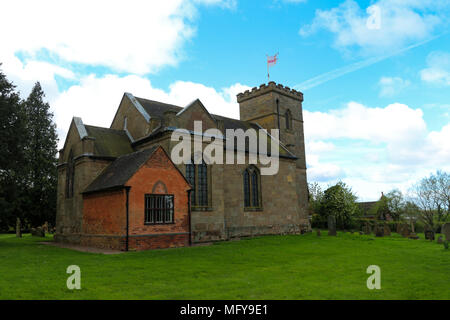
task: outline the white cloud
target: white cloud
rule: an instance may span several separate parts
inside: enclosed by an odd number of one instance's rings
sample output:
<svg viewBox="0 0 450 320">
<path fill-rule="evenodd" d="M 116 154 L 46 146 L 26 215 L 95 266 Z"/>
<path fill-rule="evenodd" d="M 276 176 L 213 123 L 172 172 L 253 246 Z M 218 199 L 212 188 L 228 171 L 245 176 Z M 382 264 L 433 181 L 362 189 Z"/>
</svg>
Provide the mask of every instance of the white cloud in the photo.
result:
<svg viewBox="0 0 450 320">
<path fill-rule="evenodd" d="M 307 154 L 307 162 L 308 172 L 307 170 L 308 177 L 308 181 L 326 182 L 343 178 L 346 175 L 343 169 L 337 165 L 332 163 L 324 163 L 319 161 L 319 156 L 315 154 Z"/>
<path fill-rule="evenodd" d="M 379 81 L 378 86 L 379 84 L 380 90 L 380 96 L 384 97 L 388 97 L 396 95 L 411 84 L 409 80 L 405 80 L 399 77 L 382 77 Z"/>
<path fill-rule="evenodd" d="M 129 0 L 125 3 L 117 0 L 98 0 L 94 1 L 82 0 L 58 1 L 46 0 L 38 1 L 16 0 L 3 2 L 1 8 L 0 30 L 9 30 L 2 34 L 2 47 L 0 51 L 0 61 L 4 61 L 20 50 L 33 58 L 42 49 L 48 50 L 50 54 L 66 61 L 90 65 L 100 65 L 119 71 L 141 74 L 155 72 L 164 66 L 175 66 L 183 57 L 183 44 L 195 34 L 194 20 L 197 15 L 196 5 L 219 5 L 230 8 L 235 6 L 235 0 L 181 0 L 151 1 Z"/>
<path fill-rule="evenodd" d="M 359 48 L 365 54 L 370 53 L 385 53 L 391 50 L 400 48 L 413 42 L 423 40 L 431 36 L 436 29 L 445 21 L 445 16 L 448 12 L 449 0 L 425 0 L 421 1 L 415 0 L 379 0 L 372 3 L 370 7 L 362 9 L 355 0 L 346 0 L 337 7 L 327 10 L 318 10 L 312 23 L 301 28 L 299 32 L 301 36 L 307 36 L 316 32 L 321 29 L 327 30 L 335 35 L 334 44 L 337 48 L 346 49 L 353 47 Z M 370 27 L 370 18 L 373 14 L 373 8 L 377 8 L 379 13 L 379 26 Z"/>
<path fill-rule="evenodd" d="M 251 88 L 238 83 L 218 91 L 213 88 L 198 83 L 178 81 L 170 85 L 168 92 L 154 87 L 148 79 L 133 75 L 122 77 L 115 75 L 108 75 L 99 78 L 94 75 L 90 75 L 81 79 L 80 84 L 72 86 L 52 99 L 50 103 L 54 112 L 60 140 L 59 146 L 62 147 L 72 116 L 78 116 L 82 118 L 84 123 L 98 126 L 109 127 L 111 123 L 124 92 L 131 92 L 136 96 L 178 105 L 185 106 L 198 97 L 208 110 L 212 113 L 235 118 L 239 118 L 239 109 L 236 99 L 236 94 Z"/>
<path fill-rule="evenodd" d="M 437 51 L 429 54 L 427 58 L 427 68 L 421 70 L 420 75 L 423 81 L 439 85 L 450 86 L 450 53 Z"/>
<path fill-rule="evenodd" d="M 305 129 L 305 136 L 311 139 L 317 139 L 344 138 L 369 140 L 378 143 L 388 143 L 393 142 L 404 143 L 411 142 L 417 136 L 423 135 L 426 131 L 426 124 L 422 117 L 424 113 L 419 109 L 412 109 L 405 105 L 397 103 L 391 104 L 384 108 L 370 108 L 355 102 L 349 102 L 345 109 L 331 110 L 328 112 L 310 112 L 304 109 Z"/>
<path fill-rule="evenodd" d="M 340 179 L 352 186 L 362 199 L 366 200 L 370 199 L 375 200 L 380 191 L 387 192 L 396 187 L 406 191 L 407 187 L 420 178 L 437 169 L 450 170 L 450 123 L 436 131 L 427 130 L 421 109 L 413 109 L 403 104 L 391 104 L 383 108 L 371 108 L 351 101 L 345 108 L 323 112 L 312 112 L 304 110 L 305 139 L 309 181 L 317 181 L 333 183 Z M 339 140 L 339 144 L 333 143 Z"/>
</svg>

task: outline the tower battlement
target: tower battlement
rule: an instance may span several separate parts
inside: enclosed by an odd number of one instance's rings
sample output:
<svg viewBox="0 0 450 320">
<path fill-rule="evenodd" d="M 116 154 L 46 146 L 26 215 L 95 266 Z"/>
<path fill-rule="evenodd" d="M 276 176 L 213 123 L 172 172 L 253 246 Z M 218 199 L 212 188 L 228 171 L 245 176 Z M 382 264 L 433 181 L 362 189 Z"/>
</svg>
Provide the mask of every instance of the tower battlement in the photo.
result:
<svg viewBox="0 0 450 320">
<path fill-rule="evenodd" d="M 262 84 L 258 87 L 253 87 L 252 90 L 246 90 L 245 92 L 237 94 L 237 102 L 240 103 L 244 101 L 248 100 L 267 93 L 273 91 L 283 95 L 287 96 L 296 100 L 303 101 L 303 94 L 299 91 L 290 88 L 281 84 L 277 84 L 271 80 L 268 84 Z"/>
</svg>

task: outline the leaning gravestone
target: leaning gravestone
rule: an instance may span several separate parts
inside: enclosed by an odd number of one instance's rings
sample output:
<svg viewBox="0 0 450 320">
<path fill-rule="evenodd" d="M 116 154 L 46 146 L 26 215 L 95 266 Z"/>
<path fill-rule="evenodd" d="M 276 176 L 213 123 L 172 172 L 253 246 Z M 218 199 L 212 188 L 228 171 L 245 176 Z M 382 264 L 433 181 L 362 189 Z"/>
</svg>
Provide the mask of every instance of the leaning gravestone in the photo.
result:
<svg viewBox="0 0 450 320">
<path fill-rule="evenodd" d="M 336 236 L 336 221 L 334 216 L 333 215 L 329 215 L 328 218 L 328 235 L 331 236 Z"/>
<path fill-rule="evenodd" d="M 450 223 L 444 223 L 446 224 L 442 225 L 441 232 L 444 236 L 445 235 L 447 241 L 450 241 Z"/>
</svg>

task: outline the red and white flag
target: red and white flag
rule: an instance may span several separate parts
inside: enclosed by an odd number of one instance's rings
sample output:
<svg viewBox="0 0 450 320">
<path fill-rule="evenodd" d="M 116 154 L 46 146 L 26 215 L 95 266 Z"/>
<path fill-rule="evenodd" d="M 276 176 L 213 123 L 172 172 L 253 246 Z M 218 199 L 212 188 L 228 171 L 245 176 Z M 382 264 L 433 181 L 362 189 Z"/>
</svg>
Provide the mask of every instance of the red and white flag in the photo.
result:
<svg viewBox="0 0 450 320">
<path fill-rule="evenodd" d="M 273 56 L 267 56 L 267 62 L 268 66 L 270 66 L 275 65 L 278 59 L 278 53 Z"/>
</svg>

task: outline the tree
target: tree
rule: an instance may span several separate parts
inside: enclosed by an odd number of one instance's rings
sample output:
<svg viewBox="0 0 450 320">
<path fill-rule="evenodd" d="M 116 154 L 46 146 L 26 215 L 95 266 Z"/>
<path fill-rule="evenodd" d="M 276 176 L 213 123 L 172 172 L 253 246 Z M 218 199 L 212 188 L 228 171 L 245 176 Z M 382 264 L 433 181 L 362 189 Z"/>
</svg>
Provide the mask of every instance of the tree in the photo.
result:
<svg viewBox="0 0 450 320">
<path fill-rule="evenodd" d="M 7 229 L 12 226 L 16 225 L 16 221 L 19 222 L 24 213 L 23 206 L 24 205 L 23 198 L 25 188 L 26 158 L 25 152 L 27 140 L 26 123 L 25 111 L 20 101 L 19 94 L 15 91 L 15 87 L 0 70 L 0 203 L 2 206 L 2 212 L 0 218 L 0 222 L 3 227 Z M 17 223 L 19 229 L 16 235 L 20 235 L 20 223 Z"/>
<path fill-rule="evenodd" d="M 382 196 L 370 210 L 370 214 L 376 217 L 377 220 L 386 220 L 386 219 L 389 213 L 390 215 L 389 203 L 389 199 L 384 195 L 382 195 Z"/>
<path fill-rule="evenodd" d="M 309 207 L 313 214 L 319 213 L 320 208 L 320 204 L 324 193 L 320 186 L 317 182 L 313 182 L 315 183 L 310 183 L 308 184 L 309 198 Z"/>
<path fill-rule="evenodd" d="M 422 179 L 417 184 L 413 186 L 412 190 L 414 197 L 414 201 L 420 209 L 420 219 L 431 228 L 434 229 L 435 221 L 444 221 L 448 218 L 449 214 L 450 181 L 449 174 L 439 171 L 436 172 L 436 173 Z"/>
<path fill-rule="evenodd" d="M 405 203 L 402 192 L 398 189 L 394 189 L 385 195 L 387 203 L 387 206 L 389 213 L 393 219 L 393 220 L 397 221 L 401 220 L 401 218 L 404 212 L 405 207 Z"/>
<path fill-rule="evenodd" d="M 28 119 L 26 128 L 29 139 L 26 150 L 26 159 L 28 166 L 27 184 L 28 188 L 28 211 L 27 220 L 33 225 L 39 225 L 47 221 L 54 224 L 55 220 L 56 212 L 57 160 L 57 139 L 56 126 L 53 122 L 53 115 L 50 111 L 50 107 L 48 103 L 44 101 L 45 95 L 39 82 L 37 82 L 28 97 L 23 103 Z"/>
<path fill-rule="evenodd" d="M 339 182 L 335 185 L 330 187 L 326 190 L 324 192 L 320 207 L 320 212 L 322 216 L 334 215 L 336 219 L 336 223 L 337 227 L 343 229 L 351 227 L 354 218 L 358 213 L 356 202 L 357 197 L 353 193 L 350 187 L 348 187 L 344 182 Z"/>
</svg>

